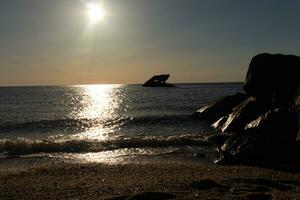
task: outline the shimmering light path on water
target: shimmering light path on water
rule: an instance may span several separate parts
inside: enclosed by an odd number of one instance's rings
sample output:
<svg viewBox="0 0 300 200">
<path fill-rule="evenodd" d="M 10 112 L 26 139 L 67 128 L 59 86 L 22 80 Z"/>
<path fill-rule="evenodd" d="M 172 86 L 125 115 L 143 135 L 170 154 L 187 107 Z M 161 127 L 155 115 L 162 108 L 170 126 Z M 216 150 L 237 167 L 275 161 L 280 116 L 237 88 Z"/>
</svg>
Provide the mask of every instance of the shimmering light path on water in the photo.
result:
<svg viewBox="0 0 300 200">
<path fill-rule="evenodd" d="M 120 105 L 124 100 L 123 94 L 117 89 L 123 86 L 121 85 L 88 85 L 84 86 L 80 86 L 79 94 L 83 97 L 78 107 L 74 107 L 74 109 L 69 115 L 70 118 L 78 120 L 85 119 L 95 123 L 90 126 L 84 131 L 78 134 L 74 135 L 74 138 L 84 139 L 103 140 L 108 139 L 108 133 L 113 133 L 116 126 L 104 126 L 101 122 L 107 121 L 115 119 L 118 120 L 119 115 L 118 115 L 117 111 Z"/>
<path fill-rule="evenodd" d="M 220 97 L 241 91 L 241 84 L 235 83 L 211 83 L 209 84 L 180 84 L 172 88 L 145 88 L 140 85 L 93 85 L 49 87 L 0 87 L 0 156 L 34 156 L 38 155 L 70 158 L 85 162 L 110 162 L 135 157 L 139 155 L 143 157 L 163 155 L 181 155 L 190 156 L 209 149 L 203 138 L 207 135 L 212 133 L 212 129 L 204 122 L 192 117 L 193 112 L 203 105 Z"/>
</svg>

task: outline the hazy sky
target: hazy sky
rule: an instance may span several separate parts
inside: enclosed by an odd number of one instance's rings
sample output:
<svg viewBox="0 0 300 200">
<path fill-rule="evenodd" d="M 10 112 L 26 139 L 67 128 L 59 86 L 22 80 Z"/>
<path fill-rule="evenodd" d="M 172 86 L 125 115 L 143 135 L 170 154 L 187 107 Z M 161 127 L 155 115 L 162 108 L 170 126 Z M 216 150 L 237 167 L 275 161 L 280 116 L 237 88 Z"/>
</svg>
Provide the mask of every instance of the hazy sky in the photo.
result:
<svg viewBox="0 0 300 200">
<path fill-rule="evenodd" d="M 170 82 L 195 82 L 243 81 L 251 57 L 262 52 L 300 54 L 300 0 L 294 0 L 160 0 L 107 0 L 102 2 L 106 15 L 102 21 L 91 25 L 87 16 L 87 0 L 0 0 L 0 85 L 47 85 L 70 84 L 107 83 L 141 83 L 154 74 L 161 73 L 171 73 Z"/>
</svg>

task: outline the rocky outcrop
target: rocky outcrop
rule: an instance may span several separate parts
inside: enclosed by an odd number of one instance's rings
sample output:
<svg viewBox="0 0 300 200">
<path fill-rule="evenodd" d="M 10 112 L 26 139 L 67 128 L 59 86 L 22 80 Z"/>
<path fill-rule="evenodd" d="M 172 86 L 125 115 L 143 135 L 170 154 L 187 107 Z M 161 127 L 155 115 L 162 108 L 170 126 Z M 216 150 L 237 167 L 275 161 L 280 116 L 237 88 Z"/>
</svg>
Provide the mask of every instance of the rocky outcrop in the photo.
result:
<svg viewBox="0 0 300 200">
<path fill-rule="evenodd" d="M 300 66 L 300 57 L 291 55 L 273 54 L 275 55 L 263 53 L 256 56 L 252 59 L 247 73 L 245 82 L 243 87 L 246 93 L 250 95 L 264 100 L 265 101 L 271 101 L 274 107 L 278 107 L 287 106 L 292 100 L 295 94 L 300 82 L 299 74 Z"/>
<path fill-rule="evenodd" d="M 246 99 L 247 99 L 247 95 L 242 93 L 238 93 L 236 94 L 231 96 L 227 96 L 216 101 L 215 102 L 201 108 L 194 113 L 194 116 L 199 118 L 208 120 L 213 121 L 215 121 L 221 118 L 221 117 L 231 113 L 232 112 L 234 107 L 238 105 Z"/>
<path fill-rule="evenodd" d="M 143 87 L 173 87 L 173 85 L 168 83 L 166 83 L 166 82 L 170 76 L 169 74 L 164 74 L 160 75 L 156 75 L 151 78 L 143 84 Z"/>
<path fill-rule="evenodd" d="M 281 161 L 291 159 L 289 155 L 293 155 L 300 150 L 300 116 L 300 57 L 291 55 L 273 54 L 268 54 L 264 53 L 256 56 L 251 60 L 243 88 L 246 94 L 243 94 L 243 98 L 236 98 L 242 94 L 225 97 L 216 103 L 204 107 L 198 110 L 195 115 L 212 122 L 212 126 L 220 131 L 222 136 L 212 136 L 212 140 L 219 149 L 221 156 L 217 163 L 241 163 L 250 161 L 263 160 Z"/>
<path fill-rule="evenodd" d="M 256 160 L 264 160 L 273 161 L 279 158 L 282 161 L 292 160 L 296 156 L 292 152 L 296 150 L 296 145 L 295 140 L 297 133 L 297 117 L 295 113 L 291 113 L 285 110 L 276 109 L 267 112 L 261 115 L 256 119 L 246 125 L 244 130 L 238 133 L 233 135 L 227 140 L 224 143 L 220 148 L 222 155 L 222 157 L 216 162 L 221 163 L 231 162 L 230 163 L 236 162 L 241 163 Z"/>
<path fill-rule="evenodd" d="M 222 132 L 235 132 L 240 130 L 244 128 L 246 124 L 255 119 L 261 114 L 267 111 L 267 108 L 265 103 L 258 100 L 254 97 L 250 97 L 244 101 L 240 104 L 234 108 L 232 113 L 228 115 L 227 119 L 224 124 L 220 128 Z"/>
<path fill-rule="evenodd" d="M 292 109 L 296 111 L 297 115 L 299 116 L 298 119 L 299 120 L 298 123 L 298 131 L 297 140 L 299 144 L 299 151 L 300 149 L 300 86 L 299 86 L 296 93 L 294 100 L 294 103 L 292 105 Z"/>
</svg>

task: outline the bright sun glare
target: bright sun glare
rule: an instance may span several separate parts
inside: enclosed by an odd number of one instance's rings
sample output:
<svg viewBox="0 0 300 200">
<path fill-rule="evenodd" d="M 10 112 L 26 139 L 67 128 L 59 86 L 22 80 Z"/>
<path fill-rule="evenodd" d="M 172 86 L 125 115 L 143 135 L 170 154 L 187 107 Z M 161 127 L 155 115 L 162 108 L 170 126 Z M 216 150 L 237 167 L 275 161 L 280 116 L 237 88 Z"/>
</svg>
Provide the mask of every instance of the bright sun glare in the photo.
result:
<svg viewBox="0 0 300 200">
<path fill-rule="evenodd" d="M 101 4 L 96 2 L 89 2 L 87 6 L 88 10 L 88 16 L 91 23 L 94 24 L 98 22 L 103 20 L 105 15 L 105 12 Z"/>
</svg>

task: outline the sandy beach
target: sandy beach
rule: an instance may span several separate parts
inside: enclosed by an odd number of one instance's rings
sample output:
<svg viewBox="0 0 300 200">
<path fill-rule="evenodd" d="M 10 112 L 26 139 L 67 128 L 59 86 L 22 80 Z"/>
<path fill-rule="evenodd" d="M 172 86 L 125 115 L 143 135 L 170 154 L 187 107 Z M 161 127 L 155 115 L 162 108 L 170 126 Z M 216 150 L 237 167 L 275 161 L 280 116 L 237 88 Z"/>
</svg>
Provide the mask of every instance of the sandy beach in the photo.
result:
<svg viewBox="0 0 300 200">
<path fill-rule="evenodd" d="M 125 164 L 111 165 L 95 163 L 85 164 L 58 163 L 47 166 L 36 167 L 24 170 L 6 170 L 2 168 L 0 174 L 0 199 L 112 199 L 224 199 L 300 199 L 300 179 L 299 166 L 292 169 L 287 167 L 279 169 L 271 169 L 259 167 L 243 166 L 220 166 L 198 162 L 192 162 L 161 161 L 141 164 Z"/>
</svg>

